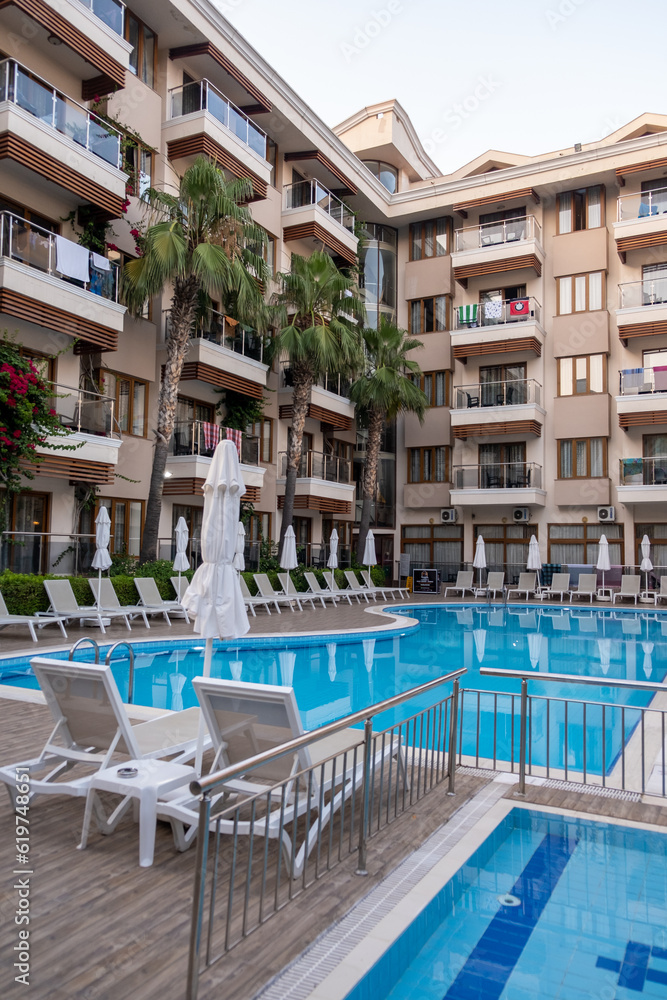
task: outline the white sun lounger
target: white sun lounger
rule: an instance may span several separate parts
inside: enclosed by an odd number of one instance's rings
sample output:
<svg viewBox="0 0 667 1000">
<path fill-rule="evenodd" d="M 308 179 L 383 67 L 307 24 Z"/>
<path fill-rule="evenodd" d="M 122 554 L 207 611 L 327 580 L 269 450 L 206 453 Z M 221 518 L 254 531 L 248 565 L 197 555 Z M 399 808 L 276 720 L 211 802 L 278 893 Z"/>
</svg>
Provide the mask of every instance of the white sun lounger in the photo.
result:
<svg viewBox="0 0 667 1000">
<path fill-rule="evenodd" d="M 308 593 L 321 601 L 323 607 L 326 607 L 326 600 L 330 600 L 334 606 L 337 604 L 340 595 L 336 594 L 328 588 L 322 588 L 317 579 L 316 574 L 307 570 L 304 575 L 309 587 Z"/>
<path fill-rule="evenodd" d="M 151 577 L 135 577 L 134 582 L 140 598 L 139 604 L 151 609 L 155 612 L 162 613 L 166 621 L 170 624 L 170 615 L 184 616 L 186 623 L 190 621 L 187 611 L 178 600 L 168 601 L 163 600 L 158 589 L 155 579 Z"/>
<path fill-rule="evenodd" d="M 558 595 L 563 602 L 563 594 L 570 594 L 570 573 L 554 573 L 552 577 L 552 581 L 550 586 L 542 588 L 536 595 L 540 600 Z"/>
<path fill-rule="evenodd" d="M 93 625 L 97 624 L 104 634 L 106 630 L 104 619 L 117 618 L 123 618 L 127 628 L 131 630 L 130 620 L 128 614 L 122 610 L 112 610 L 102 611 L 95 606 L 79 606 L 69 580 L 44 580 L 44 586 L 50 601 L 50 610 L 44 614 L 48 616 L 52 614 L 66 620 L 78 621 Z"/>
<path fill-rule="evenodd" d="M 302 608 L 298 596 L 289 596 L 282 591 L 276 591 L 271 584 L 268 575 L 259 573 L 261 574 L 252 574 L 261 595 L 273 603 L 280 614 L 280 604 L 287 604 L 293 612 L 295 602 L 301 612 Z"/>
<path fill-rule="evenodd" d="M 659 601 L 663 600 L 667 600 L 667 576 L 660 576 L 660 588 L 655 594 L 654 602 L 657 607 Z"/>
<path fill-rule="evenodd" d="M 330 589 L 335 596 L 343 599 L 347 599 L 349 604 L 351 605 L 351 599 L 353 596 L 359 605 L 361 601 L 359 594 L 349 588 L 343 589 L 339 587 L 336 581 L 334 572 L 332 569 L 329 576 L 330 582 Z"/>
<path fill-rule="evenodd" d="M 535 595 L 538 590 L 536 580 L 536 576 L 534 572 L 522 572 L 519 577 L 519 581 L 517 585 L 507 590 L 507 598 L 509 599 L 512 594 L 520 595 L 525 593 L 525 600 L 531 594 Z"/>
<path fill-rule="evenodd" d="M 298 592 L 289 572 L 278 572 L 278 578 L 283 588 L 284 593 L 295 598 L 301 603 L 310 603 L 312 608 L 315 609 L 315 605 L 313 596 L 303 592 Z"/>
<path fill-rule="evenodd" d="M 239 580 L 241 592 L 245 603 L 252 613 L 253 617 L 256 617 L 255 607 L 262 607 L 271 615 L 270 603 L 272 603 L 269 599 L 265 598 L 260 595 L 251 595 L 247 584 L 243 576 L 239 573 Z"/>
<path fill-rule="evenodd" d="M 473 576 L 475 571 L 458 571 L 456 582 L 445 589 L 444 597 L 446 598 L 450 591 L 459 592 L 462 599 L 468 590 L 474 597 Z"/>
<path fill-rule="evenodd" d="M 94 577 L 88 580 L 90 587 L 97 602 L 99 589 L 100 595 L 99 599 L 102 613 L 106 613 L 107 608 L 113 611 L 123 610 L 131 619 L 141 616 L 146 627 L 151 628 L 146 615 L 160 613 L 157 609 L 149 609 L 141 605 L 122 606 L 110 579 Z"/>
<path fill-rule="evenodd" d="M 616 603 L 617 599 L 630 598 L 634 600 L 635 605 L 637 606 L 640 589 L 641 578 L 639 575 L 627 574 L 622 576 L 621 581 L 621 589 L 613 594 L 613 598 L 612 603 Z"/>
<path fill-rule="evenodd" d="M 497 592 L 504 593 L 504 572 L 492 571 L 488 573 L 486 586 L 475 588 L 474 593 L 475 597 L 483 596 L 488 598 L 491 594 L 495 600 Z"/>
<path fill-rule="evenodd" d="M 359 597 L 363 597 L 367 604 L 369 603 L 368 598 L 370 593 L 374 601 L 377 600 L 375 593 L 366 586 L 362 585 L 358 580 L 355 571 L 351 570 L 346 570 L 344 573 L 346 579 L 349 587 L 352 592 L 356 593 Z"/>
<path fill-rule="evenodd" d="M 109 765 L 115 752 L 131 759 L 160 758 L 178 754 L 178 763 L 194 758 L 197 747 L 200 714 L 198 708 L 169 713 L 146 722 L 133 723 L 129 718 L 109 666 L 45 658 L 33 658 L 31 664 L 54 720 L 55 725 L 39 757 L 0 768 L 0 780 L 5 783 L 14 807 L 17 793 L 16 771 L 30 773 L 30 799 L 39 794 L 87 795 L 92 774 Z M 74 777 L 71 772 L 76 766 L 89 772 Z"/>
<path fill-rule="evenodd" d="M 578 581 L 577 588 L 570 591 L 570 598 L 573 599 L 576 597 L 588 597 L 591 605 L 597 591 L 597 573 L 580 574 Z"/>
<path fill-rule="evenodd" d="M 405 588 L 388 586 L 384 585 L 380 586 L 374 584 L 369 570 L 361 570 L 361 574 L 368 588 L 382 594 L 383 601 L 387 599 L 387 593 L 393 599 L 408 599 L 409 593 Z M 399 598 L 394 597 L 397 593 Z"/>
<path fill-rule="evenodd" d="M 181 602 L 184 594 L 189 584 L 189 582 L 186 576 L 176 576 L 170 577 L 170 581 L 177 596 L 177 601 Z"/>
<path fill-rule="evenodd" d="M 220 829 L 223 834 L 264 836 L 280 840 L 284 859 L 292 878 L 299 877 L 310 852 L 318 842 L 324 827 L 347 798 L 361 788 L 364 738 L 362 729 L 345 729 L 230 781 L 215 801 L 223 807 Z M 213 770 L 241 763 L 259 752 L 273 749 L 302 734 L 303 730 L 293 689 L 289 687 L 237 682 L 211 678 L 195 678 L 193 682 L 216 752 Z M 188 848 L 197 834 L 199 818 L 199 799 L 189 793 L 174 795 L 158 802 L 158 817 L 171 822 L 177 848 L 182 851 Z M 225 808 L 225 796 L 231 794 L 260 795 L 269 810 L 268 816 L 255 819 L 253 827 L 246 819 L 233 817 L 235 806 Z M 384 767 L 386 775 L 393 765 L 405 775 L 405 767 L 399 743 L 379 740 L 373 758 L 374 767 Z M 307 814 L 307 829 L 303 834 L 294 830 L 294 821 Z M 298 772 L 311 770 L 310 775 L 306 774 L 296 790 Z M 269 789 L 280 782 L 285 782 L 284 792 L 280 786 L 272 797 Z M 215 830 L 217 821 L 213 819 L 210 830 Z M 395 766 L 391 759 L 398 754 Z"/>
<path fill-rule="evenodd" d="M 67 634 L 64 627 L 64 623 L 67 619 L 59 616 L 23 615 L 10 614 L 7 609 L 4 599 L 0 592 L 0 629 L 11 626 L 26 626 L 29 630 L 33 642 L 37 642 L 36 627 L 40 629 L 46 625 L 53 624 L 57 624 L 63 635 L 67 640 Z"/>
</svg>

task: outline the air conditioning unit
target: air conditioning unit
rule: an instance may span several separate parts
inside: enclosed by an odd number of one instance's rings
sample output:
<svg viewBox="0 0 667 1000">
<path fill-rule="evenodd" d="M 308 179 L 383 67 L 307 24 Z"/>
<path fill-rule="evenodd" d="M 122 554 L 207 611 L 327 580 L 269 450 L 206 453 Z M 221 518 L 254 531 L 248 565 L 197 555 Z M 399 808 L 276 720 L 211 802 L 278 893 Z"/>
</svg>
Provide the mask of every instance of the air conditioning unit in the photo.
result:
<svg viewBox="0 0 667 1000">
<path fill-rule="evenodd" d="M 529 508 L 522 507 L 520 508 L 515 508 L 513 511 L 512 518 L 513 522 L 517 523 L 521 523 L 528 522 L 530 518 L 530 513 Z"/>
<path fill-rule="evenodd" d="M 440 510 L 441 523 L 452 523 L 456 522 L 457 518 L 457 512 L 456 508 L 445 508 Z"/>
<path fill-rule="evenodd" d="M 615 508 L 612 506 L 597 507 L 598 522 L 611 522 L 615 521 Z"/>
</svg>

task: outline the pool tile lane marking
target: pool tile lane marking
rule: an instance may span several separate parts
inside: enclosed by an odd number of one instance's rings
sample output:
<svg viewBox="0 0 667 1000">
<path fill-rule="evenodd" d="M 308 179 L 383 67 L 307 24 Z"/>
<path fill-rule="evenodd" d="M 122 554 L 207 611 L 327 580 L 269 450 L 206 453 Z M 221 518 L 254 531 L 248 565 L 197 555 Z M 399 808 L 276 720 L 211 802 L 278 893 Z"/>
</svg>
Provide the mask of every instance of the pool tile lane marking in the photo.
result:
<svg viewBox="0 0 667 1000">
<path fill-rule="evenodd" d="M 546 834 L 509 893 L 522 901 L 519 907 L 501 905 L 442 1000 L 466 1000 L 483 995 L 486 1000 L 497 1000 L 501 995 L 577 844 L 576 837 Z"/>
<path fill-rule="evenodd" d="M 638 942 L 628 941 L 622 962 L 602 957 L 597 958 L 596 967 L 602 969 L 619 973 L 618 986 L 636 992 L 643 992 L 646 981 L 667 985 L 667 972 L 648 968 L 651 955 L 658 959 L 667 960 L 667 949 L 649 946 Z"/>
</svg>

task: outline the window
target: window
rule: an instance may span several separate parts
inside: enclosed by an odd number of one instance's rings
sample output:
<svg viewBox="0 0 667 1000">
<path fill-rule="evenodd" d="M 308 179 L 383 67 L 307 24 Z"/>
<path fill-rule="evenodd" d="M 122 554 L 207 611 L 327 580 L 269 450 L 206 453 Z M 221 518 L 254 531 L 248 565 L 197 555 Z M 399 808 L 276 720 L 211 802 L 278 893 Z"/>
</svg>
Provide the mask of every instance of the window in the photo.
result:
<svg viewBox="0 0 667 1000">
<path fill-rule="evenodd" d="M 176 554 L 174 532 L 179 519 L 183 517 L 188 527 L 189 537 L 189 545 L 187 554 L 193 570 L 201 563 L 201 530 L 203 515 L 203 507 L 178 504 L 172 504 L 172 538 L 170 559 L 174 560 Z"/>
<path fill-rule="evenodd" d="M 526 465 L 526 448 L 525 441 L 505 444 L 484 443 L 479 445 L 478 453 L 479 463 L 479 488 L 483 489 L 527 487 L 531 485 L 531 468 Z M 538 485 L 533 481 L 532 486 Z"/>
<path fill-rule="evenodd" d="M 644 210 L 640 205 L 639 216 L 661 214 L 667 211 L 667 183 L 663 177 L 657 179 L 641 181 L 641 191 L 644 196 L 641 200 Z"/>
<path fill-rule="evenodd" d="M 582 478 L 599 478 L 607 475 L 607 438 L 602 438 L 562 440 L 558 442 L 559 448 L 559 479 Z"/>
<path fill-rule="evenodd" d="M 373 174 L 388 191 L 391 194 L 395 193 L 398 187 L 398 170 L 391 165 L 385 162 L 374 160 L 364 160 L 363 162 Z"/>
<path fill-rule="evenodd" d="M 28 348 L 17 344 L 19 356 L 31 360 L 41 377 L 46 381 L 51 382 L 55 382 L 55 357 Z"/>
<path fill-rule="evenodd" d="M 125 21 L 125 38 L 133 47 L 129 61 L 129 70 L 150 87 L 154 86 L 157 58 L 156 34 L 131 12 L 127 9 Z"/>
<path fill-rule="evenodd" d="M 131 141 L 125 145 L 123 170 L 136 180 L 134 188 L 129 189 L 128 193 L 141 198 L 152 185 L 152 170 L 153 156 L 152 151 Z"/>
<path fill-rule="evenodd" d="M 267 136 L 267 147 L 266 158 L 271 168 L 270 181 L 271 186 L 276 187 L 277 183 L 278 145 L 274 140 Z"/>
<path fill-rule="evenodd" d="M 83 532 L 94 534 L 95 528 L 94 521 L 101 507 L 106 507 L 111 521 L 111 538 L 110 553 L 115 554 L 125 554 L 138 557 L 140 553 L 142 531 L 144 516 L 144 501 L 110 498 L 98 498 L 94 511 L 82 511 L 81 523 Z"/>
<path fill-rule="evenodd" d="M 271 529 L 272 517 L 271 513 L 254 513 L 250 516 L 246 534 L 249 541 L 254 542 L 271 539 Z"/>
<path fill-rule="evenodd" d="M 411 376 L 413 383 L 424 391 L 429 400 L 429 406 L 434 407 L 450 406 L 450 371 L 438 371 L 436 372 L 428 372 Z"/>
<path fill-rule="evenodd" d="M 588 523 L 548 524 L 548 547 L 547 558 L 548 562 L 569 565 L 588 565 L 594 569 L 598 556 L 598 546 L 600 535 L 605 534 L 609 543 L 610 561 L 612 565 L 624 565 L 623 524 L 606 522 L 602 524 Z"/>
<path fill-rule="evenodd" d="M 504 571 L 506 574 L 506 581 L 518 579 L 519 573 L 525 570 L 530 537 L 534 534 L 537 538 L 538 530 L 538 525 L 504 524 L 474 524 L 474 536 L 475 542 L 480 535 L 484 538 L 485 543 L 487 570 Z"/>
<path fill-rule="evenodd" d="M 145 437 L 147 433 L 147 409 L 148 383 L 131 377 L 119 374 L 104 369 L 100 371 L 102 391 L 105 395 L 115 398 L 116 406 L 115 417 L 121 432 L 131 435 Z"/>
<path fill-rule="evenodd" d="M 246 427 L 246 433 L 248 437 L 256 438 L 259 443 L 259 461 L 263 463 L 271 463 L 273 454 L 272 442 L 273 440 L 273 422 L 271 418 L 263 418 L 250 424 Z"/>
<path fill-rule="evenodd" d="M 603 272 L 593 272 L 589 273 L 557 278 L 558 303 L 557 310 L 558 315 L 563 315 L 587 311 L 599 310 L 603 308 L 604 296 L 604 285 Z"/>
<path fill-rule="evenodd" d="M 212 423 L 215 421 L 215 404 L 207 403 L 198 400 L 185 397 L 179 396 L 177 400 L 176 417 L 176 422 L 192 422 L 196 420 Z"/>
<path fill-rule="evenodd" d="M 49 554 L 49 538 L 46 534 L 49 530 L 50 494 L 37 493 L 31 490 L 10 495 L 6 530 L 15 534 L 6 536 L 2 547 L 3 567 L 22 574 L 36 574 L 53 571 L 50 561 L 54 554 Z M 7 537 L 11 538 L 17 544 L 7 543 Z M 3 505 L 6 501 L 4 494 L 0 499 Z"/>
<path fill-rule="evenodd" d="M 431 332 L 448 330 L 448 297 L 443 295 L 420 300 L 414 300 L 410 302 L 410 334 L 421 334 Z"/>
<path fill-rule="evenodd" d="M 651 560 L 654 565 L 654 573 L 657 578 L 654 582 L 649 576 L 649 583 L 650 587 L 660 586 L 659 579 L 663 569 L 667 564 L 667 523 L 635 523 L 635 564 L 640 565 L 642 560 L 641 543 L 644 534 L 648 535 L 651 545 Z"/>
<path fill-rule="evenodd" d="M 487 366 L 479 369 L 480 393 L 482 406 L 524 404 L 528 402 L 526 375 L 526 365 L 522 363 L 509 365 Z"/>
<path fill-rule="evenodd" d="M 644 369 L 659 367 L 667 365 L 667 348 L 658 348 L 656 349 L 646 350 L 642 352 L 642 365 Z"/>
<path fill-rule="evenodd" d="M 558 359 L 558 396 L 568 396 L 586 394 L 601 393 L 606 391 L 606 355 L 595 355 Z"/>
<path fill-rule="evenodd" d="M 642 267 L 642 305 L 652 305 L 667 302 L 667 263 L 648 264 Z"/>
<path fill-rule="evenodd" d="M 598 185 L 593 187 L 579 189 L 558 195 L 558 232 L 562 234 L 602 227 L 604 223 L 604 187 Z"/>
<path fill-rule="evenodd" d="M 410 260 L 414 261 L 447 255 L 447 240 L 448 218 L 440 218 L 410 225 Z"/>
<path fill-rule="evenodd" d="M 426 525 L 403 525 L 401 536 L 401 551 L 410 555 L 411 568 L 422 567 L 435 567 L 439 569 L 445 582 L 453 582 L 463 562 L 463 526 L 458 524 L 448 525 L 424 524 Z"/>
<path fill-rule="evenodd" d="M 33 223 L 33 224 L 56 234 L 60 233 L 60 224 L 44 217 L 4 197 L 0 197 L 0 212 L 8 212 L 20 218 Z"/>
<path fill-rule="evenodd" d="M 446 445 L 426 448 L 408 448 L 408 482 L 412 483 L 427 482 L 450 482 L 450 453 L 451 449 Z"/>
</svg>

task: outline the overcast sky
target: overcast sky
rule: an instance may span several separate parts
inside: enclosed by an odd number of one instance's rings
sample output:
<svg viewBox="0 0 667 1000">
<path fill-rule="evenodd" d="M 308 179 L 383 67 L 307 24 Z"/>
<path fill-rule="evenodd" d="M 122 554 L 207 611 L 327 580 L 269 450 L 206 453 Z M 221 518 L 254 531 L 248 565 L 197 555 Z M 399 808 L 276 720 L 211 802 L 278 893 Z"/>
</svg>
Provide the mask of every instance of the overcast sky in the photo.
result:
<svg viewBox="0 0 667 1000">
<path fill-rule="evenodd" d="M 213 0 L 232 24 L 330 127 L 367 105 L 395 97 L 404 106 L 429 154 L 444 173 L 453 170 L 490 148 L 527 154 L 536 154 L 598 139 L 645 111 L 667 113 L 663 51 L 667 30 L 667 7 L 662 0 L 532 0 L 468 0 L 456 3 L 451 0 L 350 0 Z"/>
</svg>

